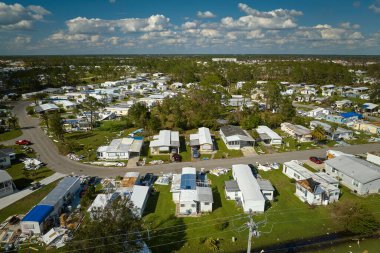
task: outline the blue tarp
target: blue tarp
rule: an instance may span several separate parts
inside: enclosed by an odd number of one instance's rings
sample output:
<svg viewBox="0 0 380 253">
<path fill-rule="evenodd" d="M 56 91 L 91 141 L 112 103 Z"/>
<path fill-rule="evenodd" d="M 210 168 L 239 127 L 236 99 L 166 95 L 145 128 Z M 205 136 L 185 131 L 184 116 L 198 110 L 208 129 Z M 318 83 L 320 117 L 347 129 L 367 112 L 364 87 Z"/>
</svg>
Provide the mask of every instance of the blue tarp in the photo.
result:
<svg viewBox="0 0 380 253">
<path fill-rule="evenodd" d="M 21 220 L 24 221 L 29 221 L 41 223 L 47 218 L 54 209 L 53 206 L 47 205 L 37 205 L 29 211 L 29 213 Z"/>
<path fill-rule="evenodd" d="M 181 179 L 181 189 L 190 189 L 195 190 L 196 188 L 196 175 L 194 174 L 182 174 Z"/>
<path fill-rule="evenodd" d="M 340 116 L 344 117 L 342 118 L 346 118 L 357 117 L 358 119 L 362 119 L 364 117 L 360 114 L 355 112 L 349 112 L 345 113 L 341 113 Z"/>
</svg>

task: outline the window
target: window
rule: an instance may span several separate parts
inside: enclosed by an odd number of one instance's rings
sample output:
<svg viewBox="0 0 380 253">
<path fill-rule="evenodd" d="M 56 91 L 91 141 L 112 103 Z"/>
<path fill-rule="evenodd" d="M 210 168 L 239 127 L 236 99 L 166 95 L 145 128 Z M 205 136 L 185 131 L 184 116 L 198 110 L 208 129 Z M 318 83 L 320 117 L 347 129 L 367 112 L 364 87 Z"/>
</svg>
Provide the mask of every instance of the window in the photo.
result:
<svg viewBox="0 0 380 253">
<path fill-rule="evenodd" d="M 23 227 L 26 229 L 34 229 L 34 224 L 23 224 Z"/>
<path fill-rule="evenodd" d="M 185 204 L 182 204 L 179 206 L 184 207 L 185 207 Z"/>
<path fill-rule="evenodd" d="M 196 205 L 194 204 L 192 204 L 191 207 L 196 207 Z"/>
<path fill-rule="evenodd" d="M 211 203 L 207 202 L 204 202 L 204 205 L 209 205 Z"/>
</svg>

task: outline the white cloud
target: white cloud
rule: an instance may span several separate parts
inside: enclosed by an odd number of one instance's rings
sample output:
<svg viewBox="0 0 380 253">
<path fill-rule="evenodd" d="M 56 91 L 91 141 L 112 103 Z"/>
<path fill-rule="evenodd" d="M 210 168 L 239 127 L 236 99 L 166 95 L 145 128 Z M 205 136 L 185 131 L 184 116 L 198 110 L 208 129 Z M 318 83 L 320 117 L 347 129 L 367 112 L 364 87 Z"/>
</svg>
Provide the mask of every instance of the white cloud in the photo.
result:
<svg viewBox="0 0 380 253">
<path fill-rule="evenodd" d="M 344 22 L 340 24 L 340 28 L 341 27 L 345 29 L 359 29 L 360 27 L 360 25 L 356 24 L 352 24 L 349 22 Z"/>
<path fill-rule="evenodd" d="M 231 17 L 226 17 L 221 20 L 222 26 L 223 24 L 226 28 L 235 29 L 249 29 L 247 30 L 256 29 L 286 29 L 293 28 L 297 27 L 296 17 L 304 14 L 300 11 L 282 9 L 278 9 L 266 12 L 259 11 L 250 7 L 245 4 L 239 3 L 238 8 L 248 15 L 243 16 L 235 20 Z"/>
<path fill-rule="evenodd" d="M 197 22 L 191 21 L 187 21 L 189 22 L 184 22 L 186 23 L 182 24 L 182 28 L 186 30 L 189 29 L 193 29 L 197 27 Z"/>
<path fill-rule="evenodd" d="M 148 18 L 130 18 L 114 20 L 106 20 L 102 19 L 94 18 L 89 19 L 84 17 L 78 17 L 67 21 L 66 24 L 70 33 L 83 33 L 88 34 L 97 33 L 109 33 L 114 32 L 118 30 L 124 33 L 135 32 L 142 32 L 157 31 L 164 30 L 169 24 L 169 19 L 162 15 L 153 15 Z"/>
<path fill-rule="evenodd" d="M 201 18 L 214 18 L 217 16 L 214 14 L 210 11 L 206 11 L 202 12 L 203 11 L 198 11 L 197 14 L 198 17 Z"/>
<path fill-rule="evenodd" d="M 115 0 L 109 0 L 109 3 L 115 3 L 117 1 Z"/>
<path fill-rule="evenodd" d="M 380 6 L 375 6 L 377 5 L 373 4 L 368 7 L 368 8 L 374 12 L 375 13 L 380 13 Z"/>
<path fill-rule="evenodd" d="M 0 2 L 0 30 L 20 30 L 31 29 L 34 21 L 39 21 L 43 20 L 46 15 L 51 13 L 45 9 L 41 6 L 31 5 L 24 7 L 23 5 L 16 3 L 7 5 L 6 3 Z"/>
<path fill-rule="evenodd" d="M 29 36 L 23 36 L 19 35 L 21 36 L 16 36 L 15 40 L 14 41 L 15 44 L 20 46 L 22 45 L 29 44 L 31 41 L 31 37 Z"/>
</svg>

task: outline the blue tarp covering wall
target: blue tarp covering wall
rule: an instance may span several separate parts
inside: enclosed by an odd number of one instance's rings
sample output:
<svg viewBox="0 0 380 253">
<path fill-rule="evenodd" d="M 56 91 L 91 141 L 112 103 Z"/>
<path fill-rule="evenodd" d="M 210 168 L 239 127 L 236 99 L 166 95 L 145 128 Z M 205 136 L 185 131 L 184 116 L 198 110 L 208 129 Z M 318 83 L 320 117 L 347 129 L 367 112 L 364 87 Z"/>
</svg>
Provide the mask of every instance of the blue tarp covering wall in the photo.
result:
<svg viewBox="0 0 380 253">
<path fill-rule="evenodd" d="M 358 119 L 362 119 L 364 117 L 360 114 L 355 112 L 349 112 L 345 113 L 341 113 L 340 116 L 344 117 L 342 118 L 346 118 L 357 117 Z"/>
</svg>

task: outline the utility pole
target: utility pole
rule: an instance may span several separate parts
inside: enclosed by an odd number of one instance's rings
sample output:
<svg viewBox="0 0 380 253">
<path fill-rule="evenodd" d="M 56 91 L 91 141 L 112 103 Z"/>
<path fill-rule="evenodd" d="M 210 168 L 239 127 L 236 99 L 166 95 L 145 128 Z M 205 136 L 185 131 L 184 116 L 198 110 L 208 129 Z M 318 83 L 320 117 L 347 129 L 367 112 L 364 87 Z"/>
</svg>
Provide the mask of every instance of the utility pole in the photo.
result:
<svg viewBox="0 0 380 253">
<path fill-rule="evenodd" d="M 248 224 L 247 224 L 249 228 L 248 242 L 247 249 L 247 253 L 250 253 L 251 251 L 251 243 L 252 245 L 251 239 L 253 235 L 253 231 L 256 229 L 256 225 L 252 218 L 252 212 L 250 212 L 250 220 Z"/>
</svg>

